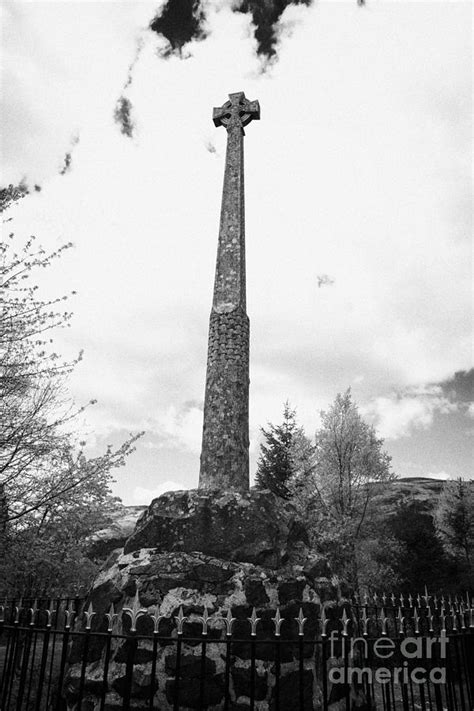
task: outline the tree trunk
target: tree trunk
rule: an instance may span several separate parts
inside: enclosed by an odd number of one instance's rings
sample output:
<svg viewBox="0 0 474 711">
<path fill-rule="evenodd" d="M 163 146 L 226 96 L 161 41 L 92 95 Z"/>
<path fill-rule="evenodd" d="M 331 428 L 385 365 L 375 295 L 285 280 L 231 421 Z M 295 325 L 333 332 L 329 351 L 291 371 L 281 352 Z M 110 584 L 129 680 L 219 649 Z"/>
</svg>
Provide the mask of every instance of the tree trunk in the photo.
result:
<svg viewBox="0 0 474 711">
<path fill-rule="evenodd" d="M 4 485 L 0 482 L 0 563 L 4 558 L 6 553 L 7 537 L 7 499 L 5 490 Z"/>
</svg>

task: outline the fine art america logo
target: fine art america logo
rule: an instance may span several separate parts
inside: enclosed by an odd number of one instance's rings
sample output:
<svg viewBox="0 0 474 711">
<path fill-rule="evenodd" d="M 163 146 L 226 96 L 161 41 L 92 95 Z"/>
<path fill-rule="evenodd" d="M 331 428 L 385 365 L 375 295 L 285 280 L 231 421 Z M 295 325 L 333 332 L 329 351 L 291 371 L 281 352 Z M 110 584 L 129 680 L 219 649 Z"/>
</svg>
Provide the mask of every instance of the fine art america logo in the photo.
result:
<svg viewBox="0 0 474 711">
<path fill-rule="evenodd" d="M 406 637 L 398 644 L 391 638 L 381 637 L 370 642 L 365 638 L 359 637 L 349 640 L 337 638 L 337 634 L 334 630 L 330 635 L 330 657 L 334 659 L 347 658 L 350 662 L 343 667 L 335 666 L 329 670 L 328 679 L 335 684 L 362 683 L 366 681 L 370 684 L 375 682 L 381 684 L 394 683 L 398 685 L 412 683 L 420 685 L 429 682 L 433 684 L 446 684 L 446 667 L 442 664 L 446 657 L 446 647 L 449 639 L 443 634 L 439 637 Z M 347 646 L 350 641 L 350 647 L 346 656 Z M 366 662 L 371 659 L 370 667 Z M 351 666 L 356 662 L 358 666 Z M 336 653 L 340 650 L 341 654 Z"/>
</svg>

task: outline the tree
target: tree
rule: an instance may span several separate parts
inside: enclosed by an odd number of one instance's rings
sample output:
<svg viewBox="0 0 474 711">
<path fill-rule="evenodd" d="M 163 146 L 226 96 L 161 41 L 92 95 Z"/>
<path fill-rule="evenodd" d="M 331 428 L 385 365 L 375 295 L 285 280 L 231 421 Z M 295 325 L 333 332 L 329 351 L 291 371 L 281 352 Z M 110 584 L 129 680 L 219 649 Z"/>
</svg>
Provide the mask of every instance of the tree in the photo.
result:
<svg viewBox="0 0 474 711">
<path fill-rule="evenodd" d="M 359 584 L 358 560 L 361 550 L 360 542 L 374 533 L 370 528 L 374 518 L 373 504 L 381 486 L 394 479 L 390 469 L 390 456 L 382 449 L 383 440 L 378 438 L 373 427 L 364 422 L 352 399 L 350 389 L 342 395 L 338 394 L 333 405 L 327 412 L 321 412 L 322 425 L 315 435 L 314 465 L 308 475 L 298 473 L 290 483 L 288 487 L 301 516 L 308 522 L 314 545 L 328 556 L 334 570 L 345 575 L 353 587 Z"/>
<path fill-rule="evenodd" d="M 434 516 L 436 529 L 448 552 L 463 563 L 470 572 L 472 568 L 472 562 L 474 547 L 474 487 L 472 482 L 458 478 L 458 479 L 445 481 Z"/>
<path fill-rule="evenodd" d="M 432 510 L 429 502 L 408 497 L 400 500 L 397 505 L 394 513 L 390 518 L 388 524 L 392 534 L 401 546 L 400 553 L 393 562 L 398 573 L 403 591 L 408 592 L 423 589 L 425 585 L 432 592 L 445 592 L 456 572 L 450 565 L 434 525 Z"/>
<path fill-rule="evenodd" d="M 290 479 L 295 476 L 297 472 L 308 472 L 312 465 L 312 456 L 313 448 L 303 429 L 296 424 L 296 411 L 292 409 L 287 401 L 284 406 L 282 424 L 275 426 L 269 422 L 268 429 L 260 428 L 264 438 L 261 449 L 256 476 L 256 487 L 269 489 L 278 496 L 287 499 L 291 496 L 288 486 Z"/>
<path fill-rule="evenodd" d="M 85 408 L 74 404 L 67 392 L 67 378 L 83 355 L 69 362 L 63 361 L 53 350 L 52 331 L 69 325 L 71 314 L 62 307 L 68 296 L 48 300 L 40 299 L 34 277 L 38 271 L 51 266 L 72 245 L 68 244 L 49 254 L 37 246 L 35 238 L 31 236 L 19 250 L 14 235 L 10 234 L 0 245 L 0 292 L 2 309 L 0 315 L 0 549 L 6 581 L 10 562 L 17 564 L 21 545 L 25 556 L 39 541 L 44 549 L 58 550 L 57 565 L 64 559 L 64 552 L 60 554 L 61 542 L 71 541 L 72 530 L 77 530 L 76 543 L 86 534 L 87 520 L 92 526 L 92 519 L 105 515 L 113 500 L 110 489 L 113 468 L 124 464 L 125 459 L 133 450 L 138 435 L 132 436 L 116 450 L 110 447 L 100 457 L 88 458 L 85 454 L 85 445 L 75 433 L 77 417 Z M 10 187 L 0 192 L 0 208 L 5 209 L 25 194 L 25 189 Z M 74 511 L 81 512 L 82 526 L 72 526 Z"/>
</svg>

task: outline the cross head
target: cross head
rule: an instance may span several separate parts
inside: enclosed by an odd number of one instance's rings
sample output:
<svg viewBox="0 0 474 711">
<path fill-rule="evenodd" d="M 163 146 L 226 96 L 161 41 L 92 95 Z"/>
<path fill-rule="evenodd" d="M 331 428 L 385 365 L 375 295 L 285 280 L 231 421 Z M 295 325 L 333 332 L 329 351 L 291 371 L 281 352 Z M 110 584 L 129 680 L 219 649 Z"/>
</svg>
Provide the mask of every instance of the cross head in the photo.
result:
<svg viewBox="0 0 474 711">
<path fill-rule="evenodd" d="M 216 127 L 223 125 L 228 132 L 234 127 L 240 128 L 243 133 L 243 128 L 253 120 L 260 120 L 260 108 L 258 100 L 249 101 L 243 92 L 229 94 L 229 99 L 223 106 L 213 109 L 213 121 Z"/>
</svg>

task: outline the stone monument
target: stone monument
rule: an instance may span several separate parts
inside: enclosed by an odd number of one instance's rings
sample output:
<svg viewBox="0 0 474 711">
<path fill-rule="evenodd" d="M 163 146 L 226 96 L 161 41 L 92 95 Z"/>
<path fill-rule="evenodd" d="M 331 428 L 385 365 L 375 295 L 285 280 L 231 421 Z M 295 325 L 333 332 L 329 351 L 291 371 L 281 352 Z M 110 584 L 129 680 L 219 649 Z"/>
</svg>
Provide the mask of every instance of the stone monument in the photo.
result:
<svg viewBox="0 0 474 711">
<path fill-rule="evenodd" d="M 171 492 L 155 499 L 137 524 L 135 532 L 126 543 L 125 553 L 152 545 L 164 551 L 199 551 L 222 559 L 266 565 L 275 567 L 287 560 L 297 539 L 305 538 L 303 530 L 295 521 L 291 509 L 270 492 L 249 489 L 249 323 L 246 311 L 244 180 L 244 159 L 243 150 L 244 128 L 253 120 L 260 118 L 259 101 L 248 101 L 243 92 L 229 94 L 229 99 L 222 107 L 213 109 L 213 121 L 216 126 L 225 126 L 227 133 L 227 146 L 213 298 L 210 318 L 199 489 L 181 492 Z"/>
<path fill-rule="evenodd" d="M 248 101 L 243 92 L 229 94 L 229 100 L 213 112 L 214 123 L 227 129 L 227 148 L 213 300 L 210 321 L 201 463 L 198 489 L 165 493 L 152 502 L 140 517 L 123 550 L 114 551 L 93 585 L 88 601 L 98 629 L 105 616 L 117 620 L 121 632 L 129 615 L 133 629 L 149 634 L 158 623 L 161 634 L 176 635 L 176 623 L 199 627 L 205 617 L 211 635 L 225 635 L 222 622 L 232 618 L 246 626 L 252 620 L 261 619 L 259 635 L 268 640 L 281 612 L 294 620 L 303 614 L 315 625 L 322 598 L 333 598 L 325 561 L 309 556 L 304 526 L 298 521 L 291 505 L 267 490 L 249 489 L 248 431 L 249 407 L 249 321 L 246 313 L 243 127 L 261 116 L 258 101 Z M 156 709 L 173 709 L 173 665 L 176 661 L 165 642 L 152 668 L 150 645 L 144 641 L 138 649 L 140 661 L 134 661 L 132 682 L 125 683 L 123 648 L 115 647 L 107 664 L 108 683 L 105 709 L 121 709 L 124 693 L 137 699 L 133 708 L 144 708 L 139 699 L 152 695 Z M 86 673 L 72 652 L 66 694 L 71 709 L 81 682 L 95 711 L 99 691 L 95 691 L 104 669 L 104 648 L 98 645 Z M 249 679 L 249 653 L 245 644 L 234 651 L 236 663 L 231 675 L 232 708 L 246 708 Z M 183 645 L 181 662 L 187 671 L 181 683 L 180 708 L 196 708 L 196 668 L 200 668 L 195 647 Z M 214 708 L 222 708 L 225 663 L 218 653 L 206 660 L 207 703 Z M 262 708 L 273 708 L 275 690 L 271 656 L 259 658 L 258 679 Z M 286 684 L 287 708 L 293 703 L 295 688 L 294 656 L 289 648 L 282 684 Z M 305 671 L 305 708 L 311 708 L 317 693 L 311 670 Z"/>
<path fill-rule="evenodd" d="M 246 311 L 245 229 L 244 196 L 244 167 L 243 146 L 244 128 L 251 120 L 260 118 L 260 108 L 257 101 L 248 102 L 243 92 L 229 94 L 229 101 L 212 113 L 215 126 L 224 126 L 227 131 L 227 148 L 213 301 L 210 320 L 201 463 L 199 487 L 247 492 L 249 488 L 249 321 Z"/>
</svg>

